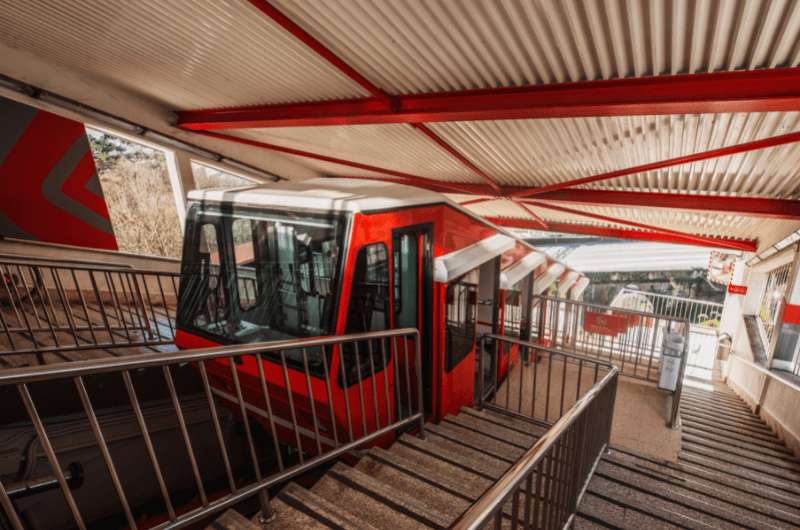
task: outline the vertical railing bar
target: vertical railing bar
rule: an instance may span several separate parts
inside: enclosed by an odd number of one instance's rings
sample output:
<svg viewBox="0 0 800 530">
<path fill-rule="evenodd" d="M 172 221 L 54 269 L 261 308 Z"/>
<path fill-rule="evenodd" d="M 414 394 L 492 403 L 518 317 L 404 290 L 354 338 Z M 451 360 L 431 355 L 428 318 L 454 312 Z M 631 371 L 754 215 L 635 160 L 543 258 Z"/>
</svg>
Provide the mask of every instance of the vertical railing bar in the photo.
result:
<svg viewBox="0 0 800 530">
<path fill-rule="evenodd" d="M 582 384 L 582 376 L 584 360 L 583 359 L 579 359 L 578 375 L 577 380 L 577 384 L 575 401 L 577 402 L 579 399 L 581 394 L 580 392 Z"/>
<path fill-rule="evenodd" d="M 195 480 L 203 507 L 207 505 L 208 501 L 191 441 L 188 430 L 174 384 L 169 365 L 163 365 L 162 368 L 163 373 L 177 418 L 187 451 Z"/>
<path fill-rule="evenodd" d="M 548 353 L 548 372 L 546 385 L 545 408 L 545 417 L 544 421 L 547 422 L 549 418 L 549 413 L 550 395 L 551 387 L 552 371 L 553 357 L 552 353 Z"/>
<path fill-rule="evenodd" d="M 257 481 L 262 481 L 262 476 L 257 453 L 253 439 L 246 407 L 236 363 L 234 357 L 227 357 L 232 380 L 234 385 L 234 389 L 242 420 L 253 466 L 255 476 Z"/>
<path fill-rule="evenodd" d="M 125 333 L 128 342 L 132 341 L 131 335 L 125 317 L 124 312 L 122 309 L 118 294 L 116 285 L 113 279 L 112 273 L 106 271 L 105 275 L 107 284 L 109 287 L 113 306 L 117 315 L 117 317 L 121 324 Z M 108 333 L 112 333 L 111 328 Z"/>
<path fill-rule="evenodd" d="M 535 419 L 535 408 L 536 402 L 537 388 L 538 369 L 540 365 L 538 352 L 535 349 L 531 351 L 532 366 L 533 372 L 533 390 L 531 393 L 532 398 L 531 409 L 531 417 Z"/>
<path fill-rule="evenodd" d="M 411 415 L 413 410 L 413 398 L 411 378 L 409 364 L 410 366 L 410 360 L 408 352 L 408 341 L 406 336 L 402 336 L 402 340 L 404 352 L 404 368 L 406 379 L 407 392 L 408 410 L 409 415 Z M 421 366 L 415 366 L 416 371 L 421 371 Z M 423 408 L 423 404 L 419 403 L 418 405 L 421 410 Z M 420 340 L 418 336 L 416 340 Z"/>
<path fill-rule="evenodd" d="M 231 492 L 236 492 L 236 487 L 228 454 L 227 447 L 225 443 L 220 424 L 216 404 L 211 389 L 204 360 L 200 360 L 197 364 L 200 372 L 205 395 L 208 403 L 213 425 L 218 442 L 220 446 L 220 450 L 228 481 Z"/>
<path fill-rule="evenodd" d="M 562 368 L 562 376 L 560 398 L 560 404 L 559 419 L 564 413 L 564 406 L 565 390 L 567 382 L 566 376 L 568 360 L 566 356 L 562 356 L 563 367 Z"/>
<path fill-rule="evenodd" d="M 328 365 L 328 361 L 325 345 L 321 349 L 321 353 L 327 400 L 328 402 L 331 426 L 335 446 L 339 447 L 337 420 L 333 404 L 332 392 L 330 375 Z"/>
<path fill-rule="evenodd" d="M 21 522 L 11 501 L 1 480 L 0 483 L 0 507 L 2 507 L 6 514 L 8 520 L 14 530 L 24 530 Z"/>
<path fill-rule="evenodd" d="M 139 329 L 142 334 L 142 339 L 144 340 L 145 329 L 149 328 L 148 318 L 146 313 L 146 309 L 143 305 L 144 321 L 139 310 L 139 298 L 134 291 L 131 281 L 132 276 L 136 284 L 136 290 L 138 293 L 138 282 L 134 273 L 128 272 L 120 273 L 119 281 L 125 300 L 125 304 L 131 320 L 131 328 L 135 330 L 138 320 Z"/>
<path fill-rule="evenodd" d="M 372 345 L 372 340 L 368 340 L 367 343 L 371 374 L 370 380 L 372 389 L 375 420 L 375 428 L 380 430 L 380 421 L 378 404 L 377 389 L 376 387 L 378 378 L 375 370 L 374 357 L 374 353 Z"/>
<path fill-rule="evenodd" d="M 8 286 L 10 282 L 14 290 L 17 295 L 16 299 L 21 303 L 21 299 L 15 283 L 13 280 L 13 274 L 9 270 L 7 265 L 3 265 L 2 269 L 0 269 L 0 275 L 3 279 L 2 283 L 14 311 L 18 327 L 19 326 L 23 326 L 23 319 L 17 305 L 17 303 Z M 30 330 L 30 326 L 27 322 L 27 317 L 25 317 L 26 327 Z M 9 282 L 6 282 L 6 277 L 8 278 Z M 24 310 L 21 314 L 24 315 Z"/>
<path fill-rule="evenodd" d="M 523 346 L 518 346 L 518 367 L 520 375 L 519 380 L 518 403 L 517 412 L 522 413 L 522 398 L 524 386 L 524 376 L 525 368 L 524 364 L 522 360 L 523 357 L 522 352 Z"/>
<path fill-rule="evenodd" d="M 9 341 L 9 344 L 11 351 L 16 350 L 16 345 L 12 335 L 10 327 L 1 309 L 0 312 L 0 326 L 1 324 Z M 0 281 L 4 281 L 2 282 L 5 283 L 1 271 L 0 274 Z M 13 299 L 9 301 L 13 304 Z"/>
<path fill-rule="evenodd" d="M 356 373 L 358 388 L 358 394 L 363 431 L 362 432 L 362 436 L 366 436 L 368 431 L 367 429 L 366 414 L 365 400 L 364 396 L 363 379 L 360 362 L 359 345 L 359 341 L 353 341 L 354 346 Z"/>
<path fill-rule="evenodd" d="M 67 323 L 73 336 L 75 346 L 78 347 L 80 343 L 79 342 L 77 327 L 74 318 L 71 305 L 68 301 L 63 285 L 60 274 L 55 272 L 55 268 L 51 267 L 50 270 L 56 289 L 64 311 Z"/>
<path fill-rule="evenodd" d="M 281 349 L 280 354 L 283 376 L 287 399 L 289 406 L 293 429 L 295 436 L 300 463 L 304 463 L 304 453 L 299 432 L 293 396 L 291 388 L 286 359 L 285 350 Z"/>
<path fill-rule="evenodd" d="M 44 316 L 44 320 L 47 324 L 49 328 L 56 347 L 60 349 L 61 345 L 56 332 L 53 322 L 57 326 L 58 322 L 52 302 L 44 285 L 39 285 L 35 279 L 40 278 L 44 284 L 39 266 L 32 266 L 27 268 L 31 274 L 31 281 L 41 303 Z M 34 308 L 36 307 L 31 294 L 31 303 Z M 48 314 L 48 307 L 50 310 L 50 314 Z M 36 271 L 36 275 L 34 277 L 34 271 Z"/>
<path fill-rule="evenodd" d="M 511 511 L 511 529 L 514 530 L 518 529 L 519 515 L 519 487 L 515 487 L 511 495 L 511 504 L 512 502 Z M 497 511 L 498 515 L 502 514 L 502 509 Z"/>
<path fill-rule="evenodd" d="M 74 382 L 78 391 L 82 404 L 97 443 L 118 495 L 124 511 L 129 527 L 133 529 L 137 529 L 137 526 L 117 471 L 109 451 L 104 437 L 82 377 L 74 377 Z"/>
<path fill-rule="evenodd" d="M 27 412 L 32 422 L 38 438 L 48 460 L 52 471 L 55 475 L 70 510 L 77 525 L 81 530 L 85 530 L 85 525 L 77 505 L 68 485 L 42 421 L 39 415 L 28 388 L 27 384 L 18 384 L 17 388 Z"/>
<path fill-rule="evenodd" d="M 31 306 L 33 315 L 36 320 L 36 325 L 37 329 L 42 329 L 42 323 L 40 318 L 31 292 L 24 274 L 22 272 L 21 266 L 17 263 L 16 267 L 20 280 L 21 280 L 26 292 L 28 300 L 30 301 Z M 22 298 L 20 296 L 20 306 L 24 314 L 25 312 Z M 15 288 L 16 290 L 16 284 L 14 284 Z"/>
<path fill-rule="evenodd" d="M 388 425 L 392 423 L 391 405 L 390 401 L 389 382 L 388 374 L 389 368 L 389 362 L 386 355 L 386 341 L 389 338 L 379 338 L 381 349 L 381 361 L 383 369 L 382 369 L 384 376 L 384 388 L 387 418 L 386 424 Z M 397 370 L 395 366 L 393 370 Z"/>
<path fill-rule="evenodd" d="M 142 274 L 134 272 L 126 274 L 134 306 L 136 309 L 136 314 L 139 315 L 139 321 L 143 327 L 142 332 L 144 335 L 145 328 L 149 334 L 148 339 L 153 336 L 153 328 L 155 328 L 155 333 L 159 340 L 161 336 L 158 326 L 157 316 L 149 298 L 149 292 L 146 303 L 141 291 L 140 280 L 144 283 L 145 290 L 147 285 L 147 278 Z M 148 312 L 148 304 L 150 304 L 150 313 L 152 316 L 152 326 Z M 141 303 L 141 313 L 139 313 L 139 306 Z"/>
<path fill-rule="evenodd" d="M 162 284 L 162 279 L 161 275 L 155 275 L 158 285 L 166 318 L 172 337 L 173 339 L 175 336 L 175 330 L 169 312 L 169 307 L 165 295 Z M 149 290 L 148 295 L 149 297 Z"/>
<path fill-rule="evenodd" d="M 344 348 L 344 343 L 339 343 L 339 360 L 340 358 L 339 366 L 343 381 L 343 392 L 344 396 L 345 410 L 347 421 L 349 440 L 347 441 L 354 441 L 353 434 L 352 417 L 349 396 L 349 384 L 347 378 L 348 367 L 345 361 Z"/>
<path fill-rule="evenodd" d="M 316 409 L 316 402 L 314 396 L 310 375 L 310 371 L 308 362 L 307 351 L 306 347 L 301 349 L 301 350 L 305 375 L 309 404 L 311 410 L 313 426 L 318 455 L 322 455 L 322 446 L 320 434 L 319 425 Z"/>
<path fill-rule="evenodd" d="M 533 471 L 530 471 L 527 476 L 525 482 L 525 491 L 523 525 L 523 529 L 528 530 L 531 526 L 531 520 L 532 498 L 535 493 L 532 489 L 533 487 Z"/>
<path fill-rule="evenodd" d="M 95 335 L 94 325 L 90 316 L 88 312 L 88 309 L 81 287 L 74 269 L 70 269 L 72 280 L 78 295 L 79 300 L 81 304 L 87 323 L 87 324 L 93 343 L 98 344 L 96 333 Z"/>
<path fill-rule="evenodd" d="M 261 354 L 256 354 L 255 358 L 258 368 L 262 391 L 265 403 L 265 407 L 267 412 L 273 444 L 277 457 L 280 472 L 284 470 L 284 466 L 274 420 L 274 417 L 271 406 L 271 401 L 269 396 L 268 387 Z"/>
<path fill-rule="evenodd" d="M 419 411 L 420 415 L 419 422 L 419 436 L 424 438 L 425 422 L 424 399 L 423 392 L 422 369 L 422 339 L 418 331 L 414 336 L 415 338 L 415 360 L 417 379 L 417 397 L 419 405 Z"/>
<path fill-rule="evenodd" d="M 96 297 L 105 328 L 109 335 L 110 344 L 116 344 L 116 340 L 110 324 L 106 308 L 101 296 L 94 273 L 95 271 L 87 270 L 90 278 L 94 293 Z"/>
<path fill-rule="evenodd" d="M 149 456 L 151 461 L 170 520 L 174 520 L 176 516 L 157 457 L 139 402 L 129 371 L 125 370 L 121 374 L 135 415 Z"/>
</svg>

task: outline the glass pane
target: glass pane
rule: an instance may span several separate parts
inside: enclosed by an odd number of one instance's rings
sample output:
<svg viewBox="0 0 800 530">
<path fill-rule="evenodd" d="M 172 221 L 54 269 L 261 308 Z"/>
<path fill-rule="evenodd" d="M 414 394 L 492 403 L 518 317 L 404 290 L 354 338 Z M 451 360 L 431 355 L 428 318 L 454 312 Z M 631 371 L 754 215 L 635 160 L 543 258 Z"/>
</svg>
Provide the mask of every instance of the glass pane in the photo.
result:
<svg viewBox="0 0 800 530">
<path fill-rule="evenodd" d="M 250 219 L 235 219 L 232 225 L 232 233 L 237 282 L 237 288 L 240 308 L 246 310 L 255 305 L 258 294 L 259 285 L 257 281 L 255 265 L 256 261 L 253 234 L 255 222 Z"/>
<path fill-rule="evenodd" d="M 418 247 L 416 234 L 404 234 L 395 239 L 395 297 L 396 327 L 401 328 L 418 328 L 417 314 L 418 302 Z"/>
</svg>

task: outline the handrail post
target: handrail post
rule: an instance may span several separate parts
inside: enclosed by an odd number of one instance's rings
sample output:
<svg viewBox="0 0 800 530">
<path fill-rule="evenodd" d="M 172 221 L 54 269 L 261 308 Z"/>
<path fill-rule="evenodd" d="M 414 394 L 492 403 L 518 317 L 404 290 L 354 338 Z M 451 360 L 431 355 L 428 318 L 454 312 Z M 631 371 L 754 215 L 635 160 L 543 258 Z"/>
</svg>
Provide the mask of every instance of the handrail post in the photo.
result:
<svg viewBox="0 0 800 530">
<path fill-rule="evenodd" d="M 425 411 L 423 385 L 421 344 L 422 338 L 418 330 L 416 331 L 415 338 L 415 364 L 417 375 L 417 389 L 418 409 L 420 414 L 419 421 L 419 437 L 423 439 L 425 438 L 424 426 L 425 422 Z"/>
<path fill-rule="evenodd" d="M 682 396 L 683 381 L 688 360 L 688 356 L 690 335 L 690 325 L 687 321 L 685 324 L 684 337 L 684 346 L 681 358 L 676 389 L 673 393 L 672 407 L 671 412 L 669 426 L 670 428 L 675 429 L 679 427 L 679 413 L 681 396 Z"/>
<path fill-rule="evenodd" d="M 485 377 L 484 370 L 484 351 L 486 335 L 482 335 L 478 341 L 477 352 L 478 360 L 477 364 L 478 368 L 478 397 L 476 407 L 479 410 L 483 410 L 485 388 L 484 390 L 484 381 Z"/>
</svg>

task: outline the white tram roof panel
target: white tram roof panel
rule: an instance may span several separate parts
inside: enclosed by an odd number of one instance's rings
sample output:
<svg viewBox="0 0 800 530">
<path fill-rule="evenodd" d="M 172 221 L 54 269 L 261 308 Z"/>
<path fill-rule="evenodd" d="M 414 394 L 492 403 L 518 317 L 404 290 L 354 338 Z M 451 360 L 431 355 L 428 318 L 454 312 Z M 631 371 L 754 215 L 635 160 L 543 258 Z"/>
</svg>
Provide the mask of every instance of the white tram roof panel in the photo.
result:
<svg viewBox="0 0 800 530">
<path fill-rule="evenodd" d="M 230 189 L 193 190 L 188 193 L 189 199 L 210 202 L 229 202 L 242 205 L 310 209 L 332 211 L 363 212 L 386 210 L 414 206 L 445 203 L 469 215 L 474 216 L 442 194 L 410 186 L 392 183 L 342 178 L 318 178 L 303 181 L 283 182 L 261 186 L 254 186 Z"/>
</svg>

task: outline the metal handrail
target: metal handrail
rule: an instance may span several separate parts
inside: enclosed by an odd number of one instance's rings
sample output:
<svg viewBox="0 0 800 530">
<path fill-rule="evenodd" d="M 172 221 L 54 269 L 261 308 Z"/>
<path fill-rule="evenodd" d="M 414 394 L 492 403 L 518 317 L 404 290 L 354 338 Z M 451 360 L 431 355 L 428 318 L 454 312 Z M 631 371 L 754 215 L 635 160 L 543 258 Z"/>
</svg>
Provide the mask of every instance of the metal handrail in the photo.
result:
<svg viewBox="0 0 800 530">
<path fill-rule="evenodd" d="M 609 365 L 610 371 L 577 402 L 529 449 L 477 500 L 465 511 L 451 527 L 451 530 L 470 530 L 482 528 L 489 523 L 490 519 L 521 486 L 548 452 L 564 435 L 568 429 L 580 418 L 582 414 L 606 387 L 616 381 L 619 373 L 618 369 Z"/>
<path fill-rule="evenodd" d="M 42 354 L 84 350 L 168 344 L 174 340 L 179 277 L 177 273 L 158 270 L 147 270 L 115 265 L 73 264 L 63 260 L 44 261 L 36 259 L 0 259 L 0 299 L 4 307 L 0 314 L 0 355 L 37 354 L 43 364 Z"/>
<path fill-rule="evenodd" d="M 627 292 L 662 298 L 667 298 L 679 301 L 684 301 L 695 302 L 706 305 L 722 308 L 724 304 L 717 302 L 702 300 L 671 295 L 661 293 L 657 293 L 624 287 L 620 292 Z"/>
<path fill-rule="evenodd" d="M 132 357 L 96 359 L 63 364 L 17 368 L 0 372 L 0 387 L 15 385 L 76 527 L 83 529 L 87 527 L 36 406 L 29 384 L 67 379 L 73 382 L 129 526 L 136 529 L 136 519 L 90 397 L 84 378 L 100 374 L 117 373 L 121 375 L 167 511 L 168 520 L 156 528 L 183 528 L 257 494 L 264 514 L 271 512 L 267 489 L 399 429 L 415 427 L 424 433 L 424 406 L 419 332 L 411 327 L 392 330 L 208 348 L 170 353 L 152 353 Z M 135 388 L 132 373 L 147 368 L 161 368 L 180 432 L 185 445 L 201 506 L 184 513 L 178 513 L 172 503 Z M 188 363 L 198 370 L 227 477 L 229 493 L 210 500 L 192 445 L 171 367 Z M 244 436 L 253 468 L 253 482 L 240 488 L 234 480 L 226 441 L 221 431 L 216 398 L 228 401 L 244 419 Z M 277 426 L 292 434 L 283 443 L 295 449 L 300 462 L 285 468 L 278 448 L 276 469 L 262 471 L 248 417 L 253 414 L 261 416 L 269 425 L 266 431 L 272 435 L 272 447 L 279 448 Z M 346 366 L 339 365 L 340 386 L 336 385 L 337 378 L 324 347 L 351 344 L 358 377 L 348 383 Z M 237 362 L 254 361 L 257 368 L 256 383 L 262 401 L 256 406 L 244 397 Z M 313 389 L 309 364 L 309 351 L 313 348 L 321 348 L 322 384 Z M 23 528 L 4 485 L 0 481 L 0 506 L 4 507 L 14 530 Z M 361 370 L 361 360 L 369 359 L 373 377 L 371 402 Z M 352 413 L 348 393 L 352 388 L 357 392 L 361 421 Z M 301 367 L 288 368 L 287 355 L 300 351 Z M 286 399 L 289 408 L 277 414 L 271 404 L 277 398 Z M 339 428 L 335 409 L 343 398 L 345 425 Z M 380 383 L 385 391 L 385 409 L 379 410 L 376 389 Z M 231 377 L 223 385 L 233 384 L 228 393 L 218 388 L 220 377 Z M 278 367 L 267 372 L 264 366 L 264 353 Z M 295 396 L 294 385 L 305 386 L 308 395 Z M 394 371 L 391 377 L 387 366 L 393 361 Z M 391 408 L 390 391 L 398 407 Z M 375 355 L 383 364 L 376 370 Z M 296 412 L 301 410 L 307 416 L 299 419 Z M 206 364 L 217 359 L 228 362 Z M 414 340 L 410 349 L 406 339 Z"/>
<path fill-rule="evenodd" d="M 732 352 L 729 358 L 733 358 L 742 363 L 756 370 L 770 379 L 777 381 L 794 391 L 800 393 L 800 385 L 783 377 L 782 377 L 766 367 L 758 364 Z"/>
</svg>

